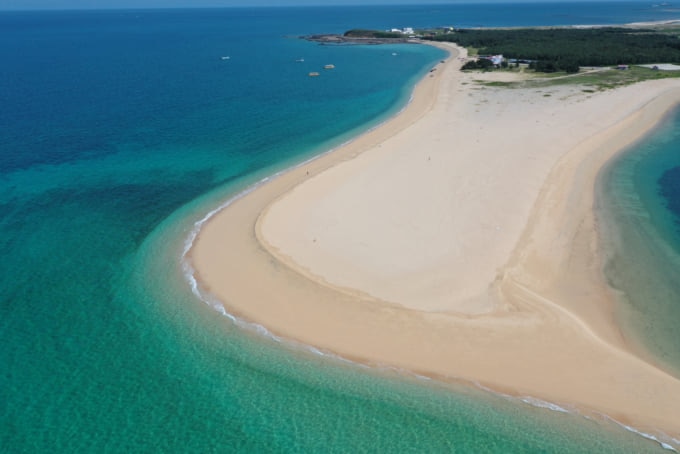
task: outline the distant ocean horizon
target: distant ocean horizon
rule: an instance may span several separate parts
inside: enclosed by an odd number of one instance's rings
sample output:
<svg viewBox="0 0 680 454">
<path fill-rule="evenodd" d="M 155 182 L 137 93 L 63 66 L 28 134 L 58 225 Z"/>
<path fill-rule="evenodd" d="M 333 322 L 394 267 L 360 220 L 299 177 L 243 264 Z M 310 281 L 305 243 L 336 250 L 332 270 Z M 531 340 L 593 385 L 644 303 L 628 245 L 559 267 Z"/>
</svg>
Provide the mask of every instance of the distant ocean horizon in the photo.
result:
<svg viewBox="0 0 680 454">
<path fill-rule="evenodd" d="M 2 452 L 544 452 L 583 453 L 660 452 L 664 447 L 605 417 L 588 420 L 574 411 L 526 396 L 520 399 L 488 392 L 478 387 L 439 383 L 389 368 L 368 368 L 267 336 L 264 329 L 219 314 L 194 296 L 180 257 L 196 222 L 224 201 L 266 177 L 333 148 L 380 124 L 406 106 L 414 84 L 445 54 L 435 47 L 418 45 L 323 46 L 298 38 L 312 33 L 341 33 L 351 28 L 468 27 L 617 24 L 680 19 L 680 9 L 663 2 L 580 2 L 269 8 L 167 9 L 84 11 L 0 11 L 0 397 L 0 444 Z M 600 184 L 603 214 L 623 241 L 612 242 L 608 279 L 629 296 L 630 306 L 622 315 L 628 327 L 650 341 L 642 345 L 671 368 L 680 364 L 680 349 L 674 329 L 680 318 L 674 274 L 675 251 L 680 251 L 677 135 L 680 117 L 675 114 L 648 138 L 610 165 Z M 668 255 L 660 263 L 655 252 L 641 267 L 664 284 L 663 296 L 653 286 L 640 295 L 625 287 L 627 275 L 641 268 L 627 255 L 644 249 L 652 237 Z M 641 229 L 646 232 L 632 252 L 619 246 Z M 647 216 L 626 216 L 631 202 Z"/>
</svg>

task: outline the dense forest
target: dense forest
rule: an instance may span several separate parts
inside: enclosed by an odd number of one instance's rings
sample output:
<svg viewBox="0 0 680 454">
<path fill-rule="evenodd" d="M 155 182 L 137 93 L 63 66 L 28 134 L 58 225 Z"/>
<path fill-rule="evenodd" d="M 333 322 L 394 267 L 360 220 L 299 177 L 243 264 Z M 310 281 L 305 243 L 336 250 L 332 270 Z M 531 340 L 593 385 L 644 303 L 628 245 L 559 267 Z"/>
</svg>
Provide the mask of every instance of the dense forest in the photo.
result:
<svg viewBox="0 0 680 454">
<path fill-rule="evenodd" d="M 653 30 L 610 27 L 612 28 L 542 28 L 520 29 L 461 29 L 453 32 L 427 37 L 425 39 L 454 42 L 464 47 L 477 49 L 480 54 L 503 54 L 505 58 L 531 61 L 531 66 L 538 71 L 545 72 L 563 71 L 576 72 L 583 66 L 602 66 L 626 64 L 680 63 L 680 40 L 678 36 Z"/>
</svg>

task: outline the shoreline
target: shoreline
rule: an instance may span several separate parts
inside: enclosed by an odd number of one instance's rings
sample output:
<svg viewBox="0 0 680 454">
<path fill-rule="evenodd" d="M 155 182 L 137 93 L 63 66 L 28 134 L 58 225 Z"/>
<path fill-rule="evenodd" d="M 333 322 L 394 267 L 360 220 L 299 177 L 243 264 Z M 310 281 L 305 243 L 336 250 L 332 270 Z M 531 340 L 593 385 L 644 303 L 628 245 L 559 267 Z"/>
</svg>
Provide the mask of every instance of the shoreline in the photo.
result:
<svg viewBox="0 0 680 454">
<path fill-rule="evenodd" d="M 308 210 L 328 206 L 317 199 L 321 194 L 337 201 L 358 200 L 354 180 L 395 184 L 380 177 L 384 173 L 409 171 L 415 185 L 428 183 L 418 166 L 407 160 L 415 148 L 399 154 L 399 143 L 436 144 L 421 128 L 429 122 L 432 132 L 449 125 L 471 149 L 481 136 L 463 134 L 465 128 L 492 135 L 494 126 L 508 127 L 499 143 L 510 142 L 517 125 L 494 109 L 509 108 L 500 90 L 475 88 L 471 76 L 457 72 L 458 61 L 452 55 L 417 85 L 409 105 L 394 117 L 337 150 L 296 167 L 238 198 L 203 225 L 188 255 L 201 288 L 224 304 L 229 313 L 261 324 L 275 334 L 366 364 L 386 364 L 438 379 L 474 382 L 490 389 L 514 395 L 529 395 L 559 405 L 606 415 L 644 432 L 679 437 L 673 430 L 680 425 L 680 381 L 652 366 L 649 358 L 638 358 L 629 350 L 612 317 L 612 296 L 601 279 L 594 240 L 598 230 L 592 208 L 594 190 L 589 184 L 609 159 L 652 128 L 663 113 L 680 101 L 677 85 L 665 82 L 645 85 L 644 104 L 630 99 L 628 87 L 594 95 L 555 91 L 547 97 L 564 97 L 573 131 L 565 146 L 553 145 L 547 158 L 535 152 L 528 157 L 516 146 L 507 148 L 508 166 L 521 159 L 532 177 L 515 204 L 497 253 L 480 258 L 494 263 L 491 270 L 473 266 L 474 272 L 466 291 L 454 296 L 464 303 L 450 307 L 451 288 L 441 294 L 427 293 L 432 281 L 404 280 L 406 286 L 421 285 L 412 297 L 402 302 L 390 296 L 404 294 L 393 276 L 430 275 L 434 261 L 449 273 L 462 270 L 450 257 L 425 257 L 416 270 L 392 270 L 392 281 L 371 287 L 354 277 L 337 277 L 338 269 L 348 269 L 339 252 L 357 250 L 346 238 L 319 239 L 330 248 L 326 255 L 304 256 L 312 248 L 308 237 L 299 242 L 302 218 L 326 232 L 323 215 Z M 540 95 L 529 105 L 541 114 L 535 118 L 525 110 L 515 120 L 544 120 L 547 111 L 564 123 L 555 101 Z M 596 105 L 606 115 L 608 124 L 582 125 L 583 119 L 574 116 L 579 104 Z M 464 125 L 433 123 L 444 111 L 457 120 L 462 105 L 473 119 Z M 470 225 L 463 225 L 459 233 L 482 246 L 496 225 L 476 236 Z M 385 226 L 372 226 L 360 236 L 378 242 Z M 523 139 L 544 146 L 566 132 L 561 129 L 542 141 L 530 134 Z M 474 124 L 475 111 L 483 113 L 488 105 L 496 116 Z M 428 152 L 438 160 L 446 158 L 441 172 L 451 172 L 451 156 Z M 389 267 L 381 261 L 367 271 L 375 277 Z M 413 217 L 413 202 L 403 201 L 387 214 L 397 214 L 405 204 Z M 387 162 L 403 159 L 406 166 L 385 169 Z M 418 245 L 441 250 L 441 235 L 431 244 Z M 409 188 L 416 200 L 423 199 L 423 190 Z M 494 184 L 492 176 L 503 180 L 502 174 L 489 174 L 487 184 Z M 345 194 L 334 193 L 346 183 L 350 184 Z M 638 378 L 627 384 L 620 378 L 633 375 Z M 429 190 L 442 189 L 440 177 Z M 421 296 L 426 295 L 430 306 L 422 306 Z"/>
</svg>

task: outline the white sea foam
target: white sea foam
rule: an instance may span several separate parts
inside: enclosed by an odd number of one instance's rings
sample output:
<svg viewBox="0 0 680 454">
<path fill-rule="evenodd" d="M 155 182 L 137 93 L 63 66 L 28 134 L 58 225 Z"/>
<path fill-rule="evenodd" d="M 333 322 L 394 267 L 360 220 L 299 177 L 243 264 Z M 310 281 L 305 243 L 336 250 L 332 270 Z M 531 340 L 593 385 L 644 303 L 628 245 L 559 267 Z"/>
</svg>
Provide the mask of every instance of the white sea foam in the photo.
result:
<svg viewBox="0 0 680 454">
<path fill-rule="evenodd" d="M 420 381 L 432 382 L 433 378 L 404 369 L 382 364 L 369 365 L 364 363 L 353 361 L 335 353 L 323 350 L 316 347 L 279 336 L 273 333 L 262 325 L 242 319 L 230 313 L 221 302 L 201 289 L 188 255 L 203 225 L 215 215 L 268 181 L 279 176 L 286 171 L 282 171 L 263 179 L 231 198 L 196 222 L 187 238 L 182 256 L 182 265 L 185 276 L 190 284 L 192 291 L 198 298 L 217 312 L 226 317 L 238 327 L 247 331 L 254 332 L 263 337 L 299 351 L 305 351 L 314 355 L 364 369 L 380 370 L 397 373 L 402 376 L 409 376 Z M 511 401 L 520 402 L 541 409 L 583 417 L 592 420 L 588 415 L 582 414 L 577 409 L 568 409 L 554 403 L 530 396 L 523 396 L 519 397 L 503 393 L 485 386 L 478 382 L 465 380 L 455 377 L 448 377 L 455 381 L 470 383 L 473 387 Z M 628 431 L 656 443 L 664 449 L 674 452 L 680 452 L 673 446 L 680 446 L 680 440 L 675 439 L 661 434 L 654 435 L 638 430 L 631 426 L 622 423 L 606 415 L 599 415 L 604 419 L 610 421 Z M 302 166 L 318 157 L 314 157 L 294 167 Z"/>
<path fill-rule="evenodd" d="M 237 317 L 226 309 L 222 302 L 202 289 L 196 276 L 196 272 L 190 259 L 189 254 L 203 226 L 217 214 L 231 205 L 238 200 L 252 192 L 264 184 L 278 177 L 290 169 L 287 169 L 264 178 L 228 199 L 216 208 L 210 211 L 202 218 L 195 222 L 185 241 L 181 259 L 183 273 L 190 285 L 192 292 L 195 296 L 221 315 L 226 317 L 239 328 L 256 333 L 261 336 L 279 343 L 284 343 L 302 350 L 306 350 L 316 355 L 327 357 L 333 357 L 344 362 L 349 362 L 346 359 L 311 346 L 284 339 L 276 335 L 262 325 Z M 309 159 L 291 168 L 292 169 L 302 166 L 318 158 L 318 156 Z"/>
<path fill-rule="evenodd" d="M 375 130 L 405 110 L 413 100 L 413 92 L 406 105 L 393 115 L 359 135 L 339 144 L 339 145 L 290 167 L 263 178 L 225 201 L 194 223 L 185 240 L 181 258 L 181 264 L 184 275 L 189 283 L 193 294 L 199 299 L 221 314 L 227 317 L 240 327 L 256 331 L 278 342 L 283 342 L 281 339 L 262 326 L 239 318 L 228 312 L 221 302 L 213 301 L 213 298 L 201 290 L 194 267 L 190 259 L 189 254 L 203 226 L 216 215 L 237 201 L 269 182 L 288 172 L 304 166 L 351 143 L 359 137 Z M 349 361 L 337 355 L 319 350 L 310 346 L 304 346 L 304 348 L 320 356 L 333 357 L 344 362 Z M 288 344 L 295 344 L 289 340 Z"/>
<path fill-rule="evenodd" d="M 551 403 L 550 402 L 533 397 L 528 396 L 524 396 L 519 398 L 519 400 L 525 403 L 535 407 L 542 408 L 558 412 L 567 413 L 573 413 L 568 410 L 558 405 Z"/>
<path fill-rule="evenodd" d="M 279 336 L 273 333 L 262 325 L 239 318 L 227 311 L 223 304 L 201 291 L 193 272 L 192 266 L 187 268 L 192 270 L 187 274 L 192 286 L 192 290 L 198 296 L 200 300 L 207 304 L 217 312 L 226 317 L 239 328 L 256 333 L 260 336 L 298 351 L 305 351 L 314 355 L 363 369 L 379 370 L 396 373 L 401 376 L 408 376 L 424 382 L 432 382 L 433 378 L 405 369 L 383 364 L 368 365 L 364 363 L 353 361 L 335 353 L 323 350 L 316 347 Z M 561 406 L 544 400 L 529 396 L 523 396 L 519 397 L 503 393 L 485 386 L 478 382 L 465 380 L 454 377 L 448 377 L 459 382 L 466 382 L 478 389 L 499 397 L 512 401 L 524 403 L 536 408 L 583 417 L 590 420 L 595 419 L 579 412 L 575 409 L 567 409 Z M 606 415 L 601 415 L 603 419 L 610 421 L 630 432 L 656 443 L 664 449 L 675 452 L 679 452 L 674 446 L 680 446 L 680 440 L 664 436 L 662 440 L 657 436 L 640 431 L 631 426 L 622 423 Z"/>
<path fill-rule="evenodd" d="M 640 431 L 633 427 L 616 420 L 604 414 L 603 417 L 628 431 L 647 439 L 656 443 L 664 449 L 675 452 L 679 451 L 675 448 L 680 446 L 680 440 L 668 436 L 660 432 L 656 435 Z M 674 447 L 671 443 L 672 443 L 676 446 Z"/>
</svg>

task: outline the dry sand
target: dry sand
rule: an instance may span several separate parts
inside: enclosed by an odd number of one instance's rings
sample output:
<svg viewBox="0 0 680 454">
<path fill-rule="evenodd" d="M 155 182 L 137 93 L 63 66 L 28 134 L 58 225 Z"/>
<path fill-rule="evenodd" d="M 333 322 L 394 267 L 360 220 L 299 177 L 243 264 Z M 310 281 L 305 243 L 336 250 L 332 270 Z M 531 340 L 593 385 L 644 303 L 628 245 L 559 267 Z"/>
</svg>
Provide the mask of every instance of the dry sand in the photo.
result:
<svg viewBox="0 0 680 454">
<path fill-rule="evenodd" d="M 224 303 L 228 312 L 263 325 L 275 333 L 368 364 L 390 365 L 446 380 L 462 380 L 518 395 L 528 395 L 586 412 L 603 413 L 646 432 L 663 432 L 680 440 L 680 381 L 631 351 L 613 318 L 613 295 L 602 279 L 593 191 L 598 171 L 612 156 L 650 130 L 680 99 L 680 80 L 654 81 L 592 94 L 573 84 L 547 88 L 494 88 L 478 84 L 479 75 L 460 73 L 459 49 L 416 87 L 412 102 L 401 114 L 336 151 L 290 171 L 234 202 L 204 225 L 190 254 L 202 289 Z"/>
</svg>

